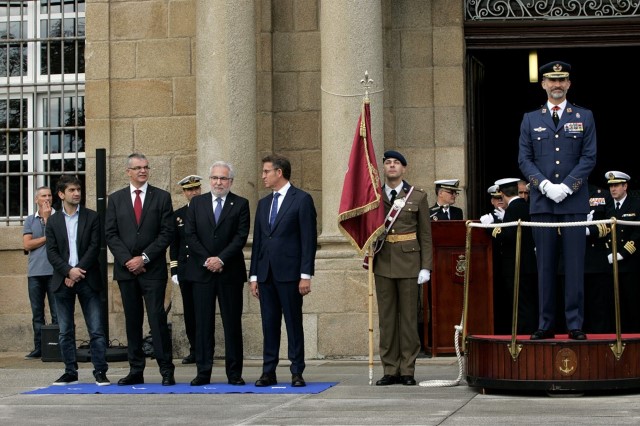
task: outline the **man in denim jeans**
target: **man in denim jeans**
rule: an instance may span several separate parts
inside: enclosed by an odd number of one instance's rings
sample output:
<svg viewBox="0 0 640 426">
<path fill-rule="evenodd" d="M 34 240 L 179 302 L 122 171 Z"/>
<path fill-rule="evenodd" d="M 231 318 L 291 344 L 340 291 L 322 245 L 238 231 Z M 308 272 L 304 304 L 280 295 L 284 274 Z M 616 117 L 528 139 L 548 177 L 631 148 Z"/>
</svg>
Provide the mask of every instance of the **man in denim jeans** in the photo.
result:
<svg viewBox="0 0 640 426">
<path fill-rule="evenodd" d="M 45 315 L 45 298 L 48 299 L 52 325 L 57 323 L 57 312 L 51 282 L 53 269 L 47 258 L 45 245 L 46 241 L 45 232 L 45 226 L 50 216 L 54 211 L 52 207 L 52 193 L 49 187 L 43 186 L 36 190 L 35 201 L 38 207 L 36 213 L 27 217 L 24 224 L 23 233 L 23 249 L 28 256 L 28 292 L 31 306 L 34 343 L 34 349 L 24 359 L 37 359 L 41 357 L 41 327 L 46 324 Z"/>
<path fill-rule="evenodd" d="M 59 316 L 59 343 L 61 355 L 65 366 L 65 373 L 52 384 L 62 386 L 78 383 L 78 365 L 76 355 L 76 326 L 74 321 L 76 300 L 80 303 L 89 338 L 91 361 L 94 367 L 93 373 L 96 385 L 103 386 L 111 384 L 106 375 L 108 368 L 106 360 L 106 338 L 102 322 L 102 307 L 100 294 L 102 287 L 99 259 L 100 247 L 100 219 L 97 212 L 80 205 L 81 199 L 81 184 L 77 176 L 63 175 L 57 182 L 57 194 L 63 202 L 61 209 L 50 218 L 46 231 L 47 240 L 46 245 L 48 258 L 54 270 L 52 280 Z"/>
</svg>

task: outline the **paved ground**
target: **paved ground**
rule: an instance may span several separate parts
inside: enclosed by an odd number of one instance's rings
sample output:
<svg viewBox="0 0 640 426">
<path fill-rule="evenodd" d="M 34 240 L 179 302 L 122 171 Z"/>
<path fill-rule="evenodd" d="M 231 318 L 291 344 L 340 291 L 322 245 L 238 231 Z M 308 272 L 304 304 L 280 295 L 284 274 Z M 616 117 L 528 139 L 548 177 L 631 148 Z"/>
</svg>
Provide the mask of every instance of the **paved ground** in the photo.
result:
<svg viewBox="0 0 640 426">
<path fill-rule="evenodd" d="M 62 374 L 62 365 L 58 363 L 23 360 L 24 353 L 0 353 L 0 425 L 67 425 L 71 424 L 112 425 L 371 425 L 523 425 L 559 424 L 640 425 L 640 394 L 632 392 L 605 392 L 580 395 L 550 396 L 544 393 L 484 393 L 479 389 L 468 387 L 463 379 L 458 386 L 402 386 L 378 387 L 369 385 L 369 365 L 367 360 L 333 360 L 309 361 L 304 376 L 307 381 L 337 381 L 338 385 L 316 395 L 267 395 L 245 394 L 203 395 L 21 395 L 26 391 L 48 386 Z M 461 371 L 456 357 L 418 358 L 416 379 L 423 384 L 433 380 L 456 381 Z M 127 362 L 112 362 L 107 376 L 114 383 L 129 372 Z M 248 360 L 245 364 L 244 377 L 247 382 L 253 382 L 260 376 L 260 361 Z M 178 382 L 189 382 L 195 375 L 195 366 L 182 366 L 177 359 L 176 378 Z M 146 382 L 160 382 L 155 361 L 150 361 L 145 376 Z M 80 382 L 92 382 L 91 363 L 80 363 Z M 222 361 L 215 361 L 213 381 L 224 381 Z M 290 380 L 287 363 L 282 363 L 278 370 L 279 381 Z M 376 361 L 373 378 L 374 382 L 381 376 L 381 368 Z"/>
</svg>

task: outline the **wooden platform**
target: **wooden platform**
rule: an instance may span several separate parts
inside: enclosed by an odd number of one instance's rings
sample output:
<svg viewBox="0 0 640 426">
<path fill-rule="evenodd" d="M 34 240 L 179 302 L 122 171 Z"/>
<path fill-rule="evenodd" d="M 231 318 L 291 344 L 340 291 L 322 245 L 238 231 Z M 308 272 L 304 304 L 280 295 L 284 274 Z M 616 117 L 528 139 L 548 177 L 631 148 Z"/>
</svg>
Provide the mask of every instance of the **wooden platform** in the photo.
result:
<svg viewBox="0 0 640 426">
<path fill-rule="evenodd" d="M 492 389 L 563 391 L 574 391 L 640 388 L 640 334 L 622 334 L 619 343 L 615 334 L 589 334 L 586 341 L 569 340 L 567 335 L 558 334 L 555 339 L 531 341 L 528 336 L 518 336 L 515 342 L 516 351 L 512 351 L 512 336 L 478 335 L 469 335 L 465 343 L 466 377 L 469 386 Z"/>
</svg>

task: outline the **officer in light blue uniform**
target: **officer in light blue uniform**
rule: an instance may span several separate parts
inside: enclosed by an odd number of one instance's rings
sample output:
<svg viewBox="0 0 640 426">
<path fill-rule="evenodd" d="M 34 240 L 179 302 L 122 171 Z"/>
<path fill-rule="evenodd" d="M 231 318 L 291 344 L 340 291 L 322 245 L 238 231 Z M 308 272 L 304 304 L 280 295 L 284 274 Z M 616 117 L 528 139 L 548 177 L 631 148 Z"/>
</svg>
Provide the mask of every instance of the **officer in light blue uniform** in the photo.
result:
<svg viewBox="0 0 640 426">
<path fill-rule="evenodd" d="M 588 177 L 596 163 L 596 129 L 592 111 L 567 102 L 566 96 L 571 84 L 569 77 L 571 66 L 565 62 L 555 61 L 541 66 L 542 86 L 548 96 L 547 102 L 540 108 L 524 114 L 520 130 L 518 162 L 520 169 L 530 184 L 530 212 L 532 222 L 584 222 L 590 210 L 589 202 Z M 560 228 L 546 227 L 533 227 L 539 278 L 539 319 L 538 330 L 532 334 L 531 340 L 554 338 L 556 302 L 556 278 L 558 254 L 558 241 L 561 237 L 565 264 L 565 305 L 564 309 L 568 338 L 584 341 L 588 336 L 582 331 L 584 311 L 584 257 L 586 244 L 584 227 L 564 227 Z"/>
</svg>

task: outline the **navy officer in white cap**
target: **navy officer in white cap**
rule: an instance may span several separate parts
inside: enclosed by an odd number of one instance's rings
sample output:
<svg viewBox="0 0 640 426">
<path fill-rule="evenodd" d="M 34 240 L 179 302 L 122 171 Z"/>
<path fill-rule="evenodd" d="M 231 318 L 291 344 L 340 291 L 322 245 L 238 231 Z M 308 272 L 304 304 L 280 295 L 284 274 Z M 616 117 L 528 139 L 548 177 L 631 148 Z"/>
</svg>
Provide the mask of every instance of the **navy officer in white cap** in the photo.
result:
<svg viewBox="0 0 640 426">
<path fill-rule="evenodd" d="M 186 240 L 184 226 L 189 203 L 193 197 L 201 194 L 201 185 L 202 177 L 195 175 L 189 175 L 180 180 L 177 184 L 181 187 L 184 195 L 187 200 L 186 205 L 174 211 L 174 222 L 176 229 L 173 242 L 170 246 L 170 265 L 172 282 L 179 286 L 183 302 L 183 315 L 185 326 L 185 330 L 189 344 L 189 354 L 182 359 L 182 364 L 190 364 L 195 363 L 195 325 L 194 302 L 192 290 L 192 283 L 184 278 L 186 269 L 187 261 L 189 257 L 189 248 Z"/>
<path fill-rule="evenodd" d="M 463 214 L 462 209 L 454 206 L 453 205 L 460 190 L 458 179 L 444 179 L 434 181 L 437 198 L 436 202 L 430 209 L 431 220 L 463 220 Z"/>
<path fill-rule="evenodd" d="M 530 184 L 530 213 L 532 222 L 553 223 L 582 222 L 590 211 L 589 202 L 588 178 L 596 163 L 597 143 L 595 122 L 591 111 L 567 101 L 567 93 L 571 85 L 570 79 L 571 65 L 561 61 L 554 61 L 540 67 L 541 84 L 547 95 L 547 100 L 542 107 L 524 114 L 520 128 L 518 163 L 521 171 Z M 540 226 L 532 228 L 536 249 L 538 273 L 539 315 L 538 328 L 531 336 L 532 340 L 554 338 L 556 326 L 563 331 L 567 330 L 569 339 L 584 340 L 588 337 L 583 331 L 584 309 L 584 261 L 586 245 L 585 229 L 581 227 L 561 227 L 561 234 L 555 226 Z M 564 305 L 565 324 L 556 324 L 556 304 L 558 260 L 560 256 L 560 239 L 562 239 L 565 278 Z"/>
<path fill-rule="evenodd" d="M 640 271 L 637 250 L 640 246 L 640 226 L 616 225 L 616 238 L 621 324 L 622 332 L 629 333 L 640 333 L 640 311 L 637 306 L 640 299 L 640 287 L 638 283 L 638 275 Z M 628 174 L 618 171 L 609 171 L 605 175 L 613 201 L 606 209 L 606 216 L 625 221 L 640 221 L 640 200 L 634 197 L 630 197 L 628 193 L 628 185 L 631 178 Z M 612 234 L 608 233 L 607 245 L 611 252 L 612 247 Z M 613 264 L 613 253 L 609 252 L 608 257 L 608 263 Z"/>
</svg>

